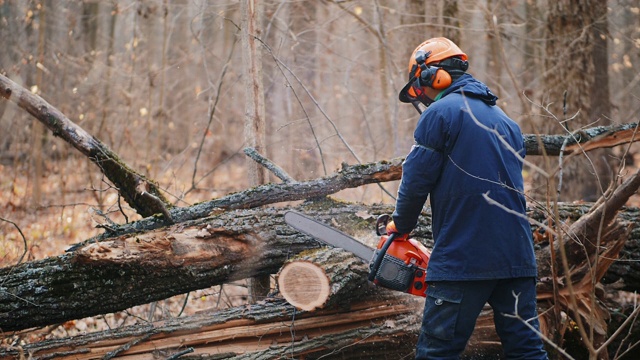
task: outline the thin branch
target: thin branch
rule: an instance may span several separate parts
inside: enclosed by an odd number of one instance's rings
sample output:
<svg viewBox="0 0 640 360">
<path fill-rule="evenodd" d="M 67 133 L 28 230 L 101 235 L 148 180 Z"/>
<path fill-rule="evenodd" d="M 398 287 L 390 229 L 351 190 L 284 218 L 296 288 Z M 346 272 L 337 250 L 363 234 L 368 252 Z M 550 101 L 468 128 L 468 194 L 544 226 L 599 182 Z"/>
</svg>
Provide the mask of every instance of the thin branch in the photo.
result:
<svg viewBox="0 0 640 360">
<path fill-rule="evenodd" d="M 3 221 L 12 224 L 17 230 L 21 236 L 23 240 L 24 246 L 24 251 L 23 253 L 16 264 L 17 266 L 21 263 L 28 251 L 28 246 L 27 241 L 23 233 L 18 225 L 12 221 L 4 218 L 0 217 L 0 221 Z"/>
<path fill-rule="evenodd" d="M 335 124 L 316 100 L 308 89 L 297 76 L 294 72 L 289 69 L 281 60 L 274 55 L 270 47 L 261 40 L 257 38 L 267 49 L 276 63 L 276 65 L 283 75 L 289 85 L 290 83 L 283 71 L 282 68 L 286 69 L 297 81 L 299 85 L 303 88 L 309 97 L 333 128 L 336 136 L 337 136 L 356 160 L 358 164 L 362 164 L 361 160 L 342 135 Z M 327 175 L 327 171 L 321 147 L 312 124 L 308 115 L 295 91 L 292 92 L 301 106 L 316 142 L 321 158 L 325 175 Z M 395 197 L 386 189 L 382 185 L 378 183 L 378 185 L 386 194 L 395 199 Z"/>
<path fill-rule="evenodd" d="M 102 360 L 109 360 L 117 356 L 124 351 L 130 349 L 132 345 L 133 346 L 139 343 L 148 339 L 153 335 L 154 335 L 154 331 L 144 335 L 138 338 L 136 338 L 112 351 L 105 354 L 102 358 Z"/>
<path fill-rule="evenodd" d="M 497 40 L 500 51 L 500 57 L 502 61 L 504 68 L 507 72 L 515 89 L 522 106 L 522 111 L 525 112 L 527 108 L 527 104 L 526 99 L 524 96 L 524 91 L 520 87 L 516 78 L 511 68 L 510 63 L 511 63 L 508 59 L 504 45 L 502 41 L 502 36 L 499 30 L 498 19 L 496 15 L 492 12 L 490 12 L 491 16 L 491 21 L 489 21 L 491 26 L 491 30 L 494 34 L 495 39 Z M 485 6 L 485 12 L 489 12 L 488 11 Z"/>
<path fill-rule="evenodd" d="M 634 310 L 620 326 L 616 329 L 614 333 L 610 335 L 608 339 L 602 345 L 598 350 L 598 352 L 602 350 L 607 348 L 610 343 L 618 336 L 619 336 L 626 327 L 630 325 L 629 332 L 631 332 L 636 319 L 640 313 L 640 306 L 636 306 Z"/>
<path fill-rule="evenodd" d="M 177 359 L 182 356 L 189 353 L 194 352 L 194 348 L 192 347 L 190 347 L 173 355 L 167 358 L 166 360 L 173 360 Z"/>
<path fill-rule="evenodd" d="M 502 204 L 496 201 L 489 197 L 489 192 L 483 193 L 483 198 L 490 204 L 498 207 L 508 213 L 515 216 L 525 219 L 532 224 L 544 229 L 548 232 L 550 237 L 557 235 L 556 230 L 549 226 L 545 224 L 529 218 L 527 215 L 518 212 L 508 208 Z"/>
<path fill-rule="evenodd" d="M 295 179 L 294 179 L 281 168 L 270 160 L 266 158 L 259 154 L 255 148 L 250 147 L 246 147 L 243 151 L 248 156 L 259 164 L 264 167 L 271 172 L 276 176 L 286 183 L 296 183 Z"/>
<path fill-rule="evenodd" d="M 315 129 L 305 108 L 302 103 L 302 102 L 282 68 L 284 67 L 289 73 L 293 75 L 296 80 L 304 87 L 302 83 L 288 67 L 273 54 L 272 49 L 267 45 L 263 41 L 263 44 L 266 48 L 274 60 L 277 68 L 281 73 L 283 77 L 286 81 L 288 86 L 292 89 L 292 92 L 304 114 L 306 120 L 309 125 L 310 130 L 315 142 L 320 156 L 321 162 L 323 166 L 324 175 L 327 175 L 328 173 L 325 161 L 324 156 L 320 142 L 316 134 Z M 305 88 L 305 89 L 309 95 L 309 91 Z"/>
<path fill-rule="evenodd" d="M 296 74 L 288 68 L 288 66 L 282 62 L 279 58 L 274 55 L 270 47 L 260 39 L 256 38 L 259 41 L 265 46 L 272 57 L 276 62 L 280 69 L 280 65 L 288 71 L 296 80 L 306 93 L 307 95 L 315 105 L 316 107 L 329 123 L 332 127 L 341 141 L 354 158 L 360 163 L 362 163 L 360 159 L 339 131 L 337 126 L 320 105 L 310 91 L 304 84 L 302 80 L 298 78 Z"/>
<path fill-rule="evenodd" d="M 226 61 L 222 69 L 216 88 L 215 98 L 212 103 L 210 96 L 209 101 L 211 105 L 209 112 L 208 122 L 202 134 L 202 136 L 194 162 L 194 167 L 191 182 L 192 188 L 196 188 L 195 178 L 197 173 L 199 159 L 201 155 L 205 140 L 214 117 L 221 95 L 221 91 L 225 76 L 233 55 L 238 39 L 239 38 L 235 37 L 230 50 Z M 208 78 L 209 73 L 205 54 L 203 54 L 203 65 Z M 195 37 L 201 46 L 204 52 L 205 48 L 201 41 L 200 35 Z M 236 33 L 240 31 L 238 27 Z"/>
<path fill-rule="evenodd" d="M 518 309 L 519 295 L 514 292 L 513 295 L 515 299 L 514 314 L 501 313 L 503 316 L 519 320 L 520 321 L 531 330 L 535 332 L 542 340 L 551 346 L 557 351 L 563 355 L 568 359 L 575 360 L 566 352 L 560 346 L 556 344 L 550 339 L 545 336 L 537 329 L 528 322 L 532 319 L 527 320 L 523 319 L 518 313 Z"/>
</svg>

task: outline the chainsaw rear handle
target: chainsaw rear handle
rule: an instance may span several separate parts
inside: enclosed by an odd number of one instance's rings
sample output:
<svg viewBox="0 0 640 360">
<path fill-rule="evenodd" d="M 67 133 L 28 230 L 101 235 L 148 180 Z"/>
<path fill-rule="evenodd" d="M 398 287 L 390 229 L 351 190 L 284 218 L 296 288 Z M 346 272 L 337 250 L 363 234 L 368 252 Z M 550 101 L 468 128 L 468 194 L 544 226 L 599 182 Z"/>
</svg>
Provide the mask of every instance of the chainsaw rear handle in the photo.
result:
<svg viewBox="0 0 640 360">
<path fill-rule="evenodd" d="M 380 249 L 372 265 L 369 273 L 368 280 L 372 282 L 375 280 L 377 273 L 382 262 L 389 247 L 394 240 L 398 234 L 397 233 L 393 233 L 388 236 L 388 238 Z"/>
<path fill-rule="evenodd" d="M 386 214 L 382 214 L 377 218 L 376 223 L 376 234 L 379 236 L 383 235 L 387 235 L 386 227 L 388 223 L 388 222 L 392 220 L 390 215 Z"/>
</svg>

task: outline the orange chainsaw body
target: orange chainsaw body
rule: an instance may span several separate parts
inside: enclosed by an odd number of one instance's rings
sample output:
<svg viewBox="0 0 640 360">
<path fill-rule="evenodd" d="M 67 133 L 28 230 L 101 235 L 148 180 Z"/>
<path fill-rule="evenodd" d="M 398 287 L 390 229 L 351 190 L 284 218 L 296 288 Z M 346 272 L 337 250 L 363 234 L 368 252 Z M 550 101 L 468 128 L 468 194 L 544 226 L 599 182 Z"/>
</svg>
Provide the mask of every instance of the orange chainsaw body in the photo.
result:
<svg viewBox="0 0 640 360">
<path fill-rule="evenodd" d="M 418 241 L 414 239 L 400 240 L 392 240 L 384 254 L 379 253 L 388 240 L 389 236 L 382 235 L 377 247 L 372 264 L 374 263 L 377 256 L 381 255 L 385 256 L 380 262 L 379 268 L 372 275 L 374 284 L 396 290 L 405 292 L 419 296 L 426 297 L 426 271 L 430 257 L 430 253 L 428 249 Z"/>
</svg>

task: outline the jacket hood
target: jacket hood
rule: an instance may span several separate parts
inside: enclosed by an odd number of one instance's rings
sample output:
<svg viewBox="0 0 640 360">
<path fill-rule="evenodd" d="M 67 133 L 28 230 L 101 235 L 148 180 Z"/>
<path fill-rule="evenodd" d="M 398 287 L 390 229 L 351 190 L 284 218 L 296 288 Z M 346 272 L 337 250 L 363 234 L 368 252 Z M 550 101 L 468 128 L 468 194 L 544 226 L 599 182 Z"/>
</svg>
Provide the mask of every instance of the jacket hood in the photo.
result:
<svg viewBox="0 0 640 360">
<path fill-rule="evenodd" d="M 454 82 L 444 92 L 443 97 L 444 97 L 451 93 L 457 93 L 480 99 L 487 104 L 492 106 L 496 104 L 498 97 L 492 93 L 490 89 L 485 84 L 471 76 L 470 74 L 464 74 Z"/>
</svg>

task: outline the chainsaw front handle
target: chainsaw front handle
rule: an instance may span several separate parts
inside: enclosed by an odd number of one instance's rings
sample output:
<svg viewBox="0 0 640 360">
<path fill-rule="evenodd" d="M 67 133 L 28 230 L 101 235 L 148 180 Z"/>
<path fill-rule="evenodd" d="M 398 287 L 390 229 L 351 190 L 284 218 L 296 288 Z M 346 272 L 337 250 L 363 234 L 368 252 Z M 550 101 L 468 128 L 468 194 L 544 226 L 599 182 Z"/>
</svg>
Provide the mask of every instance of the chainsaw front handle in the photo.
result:
<svg viewBox="0 0 640 360">
<path fill-rule="evenodd" d="M 372 282 L 375 280 L 378 270 L 380 266 L 389 247 L 399 233 L 390 234 L 378 253 L 372 266 L 369 273 L 368 280 Z"/>
</svg>

